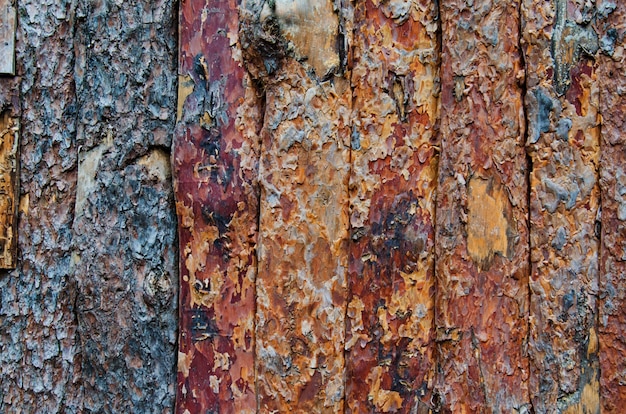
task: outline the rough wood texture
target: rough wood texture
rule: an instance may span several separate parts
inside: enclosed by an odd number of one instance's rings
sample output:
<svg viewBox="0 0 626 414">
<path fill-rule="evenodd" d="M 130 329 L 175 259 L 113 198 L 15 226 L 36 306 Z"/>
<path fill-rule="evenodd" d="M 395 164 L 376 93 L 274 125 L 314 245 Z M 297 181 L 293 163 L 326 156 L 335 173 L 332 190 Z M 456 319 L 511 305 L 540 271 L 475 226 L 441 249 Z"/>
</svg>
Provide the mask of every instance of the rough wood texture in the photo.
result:
<svg viewBox="0 0 626 414">
<path fill-rule="evenodd" d="M 524 48 L 527 70 L 527 89 L 526 102 L 528 125 L 527 146 L 532 165 L 530 177 L 531 273 L 530 286 L 531 292 L 529 353 L 531 364 L 530 390 L 536 412 L 599 412 L 598 346 L 596 333 L 599 235 L 595 226 L 600 201 L 597 172 L 599 149 L 598 86 L 595 63 L 582 53 L 595 53 L 598 47 L 597 35 L 589 25 L 594 12 L 580 4 L 563 0 L 546 3 L 525 0 L 522 7 Z"/>
<path fill-rule="evenodd" d="M 375 412 L 426 412 L 430 403 L 434 370 L 433 346 L 434 330 L 434 192 L 436 185 L 437 159 L 437 133 L 439 82 L 439 50 L 437 38 L 437 10 L 434 2 L 423 4 L 415 1 L 379 3 L 367 0 L 357 2 L 355 14 L 354 63 L 352 77 L 354 100 L 351 137 L 350 219 L 351 231 L 346 349 L 346 410 L 352 413 Z"/>
<path fill-rule="evenodd" d="M 169 172 L 169 149 L 175 114 L 175 16 L 171 2 L 124 3 L 52 0 L 39 1 L 19 0 L 16 51 L 16 78 L 0 77 L 0 113 L 20 118 L 21 136 L 18 253 L 15 271 L 0 273 L 0 412 L 171 412 L 174 401 L 176 309 L 176 271 L 175 218 Z"/>
<path fill-rule="evenodd" d="M 624 145 L 626 8 L 615 0 L 444 0 L 355 0 L 181 0 L 94 1 L 18 0 L 17 4 L 16 77 L 0 76 L 0 129 L 3 146 L 20 126 L 20 182 L 16 269 L 0 271 L 0 412 L 172 412 L 177 389 L 180 412 L 451 412 L 620 413 L 626 404 L 625 280 L 626 158 Z M 181 262 L 181 353 L 176 353 L 177 256 Z M 176 6 L 180 5 L 179 106 L 176 101 Z M 176 180 L 181 252 L 177 250 L 172 176 Z M 441 131 L 437 131 L 439 82 L 442 95 Z M 525 53 L 526 74 L 521 66 L 520 43 Z M 173 168 L 169 151 L 175 135 Z M 0 205 L 6 205 L 0 181 Z"/>
<path fill-rule="evenodd" d="M 342 36 L 340 23 L 348 5 L 338 2 L 334 6 L 330 0 L 304 1 L 248 2 L 244 16 L 245 54 L 250 72 L 263 83 L 265 94 L 265 106 L 260 171 L 261 198 L 260 205 L 259 269 L 257 278 L 256 351 L 257 383 L 260 412 L 342 412 L 344 392 L 344 326 L 346 297 L 349 153 L 351 92 L 348 81 L 342 73 L 343 55 L 337 49 L 337 37 Z M 314 40 L 298 29 L 307 25 L 321 26 Z M 317 41 L 319 48 L 307 49 L 308 41 Z"/>
<path fill-rule="evenodd" d="M 16 47 L 17 63 L 17 78 L 0 78 L 0 106 L 13 112 L 20 108 L 21 128 L 21 153 L 18 243 L 19 253 L 16 271 L 0 273 L 0 379 L 0 412 L 79 412 L 81 407 L 80 364 L 74 309 L 75 287 L 69 267 L 71 255 L 71 231 L 76 184 L 75 103 L 73 70 L 74 64 L 74 27 L 72 2 L 45 0 L 23 0 L 18 7 L 19 22 Z"/>
<path fill-rule="evenodd" d="M 436 235 L 437 275 L 436 321 L 438 352 L 437 395 L 442 412 L 522 412 L 530 410 L 528 390 L 528 360 L 525 355 L 528 308 L 528 245 L 527 166 L 523 143 L 524 129 L 522 90 L 524 76 L 518 44 L 519 22 L 519 2 L 514 0 L 495 2 L 487 0 L 464 1 L 446 0 L 441 3 L 442 35 L 442 53 L 441 156 L 437 194 L 437 231 Z"/>
<path fill-rule="evenodd" d="M 0 74 L 8 74 L 13 75 L 15 72 L 15 36 L 17 19 L 16 14 L 15 0 L 0 0 Z"/>
<path fill-rule="evenodd" d="M 254 377 L 254 326 L 257 228 L 258 222 L 258 191 L 256 187 L 261 104 L 243 66 L 238 38 L 238 2 L 233 0 L 208 1 L 183 1 L 180 8 L 179 119 L 175 138 L 173 159 L 177 208 L 180 226 L 180 320 L 177 412 L 192 412 L 248 413 L 256 411 L 256 397 Z"/>
<path fill-rule="evenodd" d="M 78 147 L 76 202 L 67 205 L 74 215 L 73 231 L 71 267 L 77 285 L 76 310 L 82 357 L 83 410 L 95 412 L 172 412 L 176 356 L 177 263 L 176 230 L 169 157 L 176 105 L 175 75 L 176 15 L 173 1 L 96 2 L 81 0 L 76 3 L 75 62 L 77 129 L 73 144 Z"/>
<path fill-rule="evenodd" d="M 19 193 L 18 186 L 19 126 L 18 109 L 9 104 L 9 108 L 3 108 L 0 112 L 0 268 L 10 269 L 15 267 L 17 256 L 17 208 Z M 6 81 L 8 84 L 16 82 Z M 17 102 L 15 98 L 13 103 Z"/>
<path fill-rule="evenodd" d="M 624 117 L 626 110 L 626 67 L 624 63 L 625 54 L 626 18 L 626 3 L 618 1 L 610 2 L 605 0 L 597 2 L 599 35 L 601 50 L 597 75 L 600 92 L 600 108 L 602 115 L 602 133 L 600 167 L 600 184 L 602 189 L 601 236 L 602 244 L 600 257 L 599 342 L 601 406 L 604 413 L 622 413 L 626 404 L 626 210 L 626 123 Z"/>
</svg>

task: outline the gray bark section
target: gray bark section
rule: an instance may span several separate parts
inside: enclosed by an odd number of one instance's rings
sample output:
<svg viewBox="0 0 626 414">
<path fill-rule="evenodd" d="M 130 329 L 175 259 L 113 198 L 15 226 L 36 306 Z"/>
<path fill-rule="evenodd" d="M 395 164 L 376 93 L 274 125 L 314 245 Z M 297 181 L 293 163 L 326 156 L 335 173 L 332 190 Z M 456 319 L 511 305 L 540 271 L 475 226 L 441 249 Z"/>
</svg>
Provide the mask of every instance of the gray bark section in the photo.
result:
<svg viewBox="0 0 626 414">
<path fill-rule="evenodd" d="M 76 185 L 76 104 L 74 90 L 74 77 L 72 4 L 68 1 L 31 0 L 22 2 L 18 6 L 17 73 L 21 77 L 20 98 L 22 115 L 21 154 L 21 210 L 18 228 L 18 269 L 0 274 L 1 309 L 0 314 L 0 373 L 0 412 L 54 412 L 64 409 L 70 412 L 78 411 L 80 403 L 79 365 L 74 308 L 75 285 L 70 273 L 73 209 Z"/>
<path fill-rule="evenodd" d="M 74 224 L 75 275 L 77 282 L 77 302 L 78 330 L 81 341 L 85 410 L 121 412 L 132 407 L 134 412 L 161 412 L 172 407 L 175 379 L 177 286 L 176 221 L 169 169 L 169 154 L 176 109 L 176 5 L 172 0 L 120 2 L 79 0 L 76 16 L 76 85 L 78 100 L 77 142 L 80 146 L 78 174 L 79 201 Z"/>
<path fill-rule="evenodd" d="M 0 273 L 0 412 L 172 412 L 175 394 L 177 279 L 176 225 L 169 167 L 169 153 L 176 109 L 176 4 L 173 0 L 121 2 L 106 1 L 20 0 L 18 6 L 17 79 L 0 79 L 20 83 L 21 123 L 21 179 L 18 269 Z"/>
</svg>

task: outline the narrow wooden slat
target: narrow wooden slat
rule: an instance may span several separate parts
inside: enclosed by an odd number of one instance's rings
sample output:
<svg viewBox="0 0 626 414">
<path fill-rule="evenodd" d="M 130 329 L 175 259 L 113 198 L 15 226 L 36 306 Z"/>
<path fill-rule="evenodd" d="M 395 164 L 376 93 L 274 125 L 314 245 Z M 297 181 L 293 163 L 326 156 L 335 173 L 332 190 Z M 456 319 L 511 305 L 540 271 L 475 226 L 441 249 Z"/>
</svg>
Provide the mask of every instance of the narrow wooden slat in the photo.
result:
<svg viewBox="0 0 626 414">
<path fill-rule="evenodd" d="M 260 171 L 261 197 L 260 206 L 259 269 L 257 279 L 256 359 L 259 412 L 296 412 L 301 413 L 342 412 L 344 397 L 344 336 L 345 329 L 348 220 L 348 188 L 351 91 L 347 79 L 341 72 L 343 58 L 337 47 L 338 42 L 343 47 L 339 11 L 346 13 L 347 2 L 336 10 L 331 0 L 303 1 L 280 0 L 275 2 L 249 1 L 243 28 L 249 36 L 246 54 L 251 72 L 259 77 L 265 88 L 265 110 Z"/>
<path fill-rule="evenodd" d="M 346 408 L 349 413 L 380 412 L 427 412 L 430 404 L 434 366 L 433 354 L 434 320 L 434 190 L 436 186 L 437 159 L 438 79 L 439 50 L 437 37 L 436 4 L 430 1 L 426 6 L 412 0 L 397 8 L 391 4 L 365 0 L 357 2 L 355 17 L 354 62 L 352 77 L 354 100 L 352 138 L 352 172 L 350 182 L 351 243 L 349 253 L 349 286 L 346 349 Z"/>
<path fill-rule="evenodd" d="M 600 20 L 598 24 L 602 50 L 598 60 L 598 80 L 600 92 L 600 109 L 602 116 L 602 136 L 601 140 L 600 177 L 602 208 L 601 222 L 602 226 L 600 264 L 599 329 L 601 409 L 607 413 L 622 413 L 626 404 L 626 208 L 626 125 L 624 117 L 626 113 L 626 65 L 624 64 L 626 27 L 626 3 L 618 1 L 602 1 L 597 3 Z"/>
<path fill-rule="evenodd" d="M 11 75 L 15 74 L 15 39 L 17 22 L 15 0 L 0 0 L 0 74 L 7 74 Z"/>
<path fill-rule="evenodd" d="M 261 119 L 260 106 L 240 58 L 241 53 L 238 43 L 238 2 L 234 0 L 183 0 L 180 6 L 179 117 L 173 149 L 173 166 L 180 241 L 180 319 L 177 412 L 251 413 L 257 411 L 254 375 L 254 327 L 256 257 L 255 253 L 258 217 L 258 192 L 254 184 L 258 169 L 258 134 Z"/>
<path fill-rule="evenodd" d="M 524 0 L 522 11 L 524 19 L 523 35 L 528 87 L 525 103 L 529 128 L 527 142 L 532 167 L 530 176 L 531 266 L 530 334 L 529 353 L 531 364 L 530 390 L 536 412 L 599 412 L 598 346 L 596 333 L 599 235 L 596 230 L 599 201 L 598 172 L 599 142 L 598 87 L 595 63 L 583 55 L 583 51 L 594 54 L 598 47 L 598 39 L 592 28 L 585 23 L 593 17 L 591 12 L 564 0 L 543 3 L 530 0 Z"/>
<path fill-rule="evenodd" d="M 13 96 L 9 95 L 9 98 L 15 98 L 4 111 L 0 112 L 0 269 L 10 269 L 16 267 L 17 253 L 17 218 L 19 190 L 18 186 L 19 178 L 18 172 L 19 154 L 19 122 L 17 102 L 18 91 L 15 86 L 17 82 L 12 79 L 0 79 L 0 81 L 8 86 L 9 91 Z M 3 84 L 0 89 L 5 89 Z"/>
<path fill-rule="evenodd" d="M 527 165 L 523 142 L 524 124 L 522 97 L 523 71 L 519 46 L 519 1 L 461 0 L 443 0 L 441 4 L 442 34 L 442 53 L 441 156 L 437 194 L 436 244 L 437 272 L 436 322 L 438 350 L 437 398 L 443 412 L 522 412 L 529 409 L 528 381 L 528 362 L 525 351 L 528 329 L 528 242 Z"/>
<path fill-rule="evenodd" d="M 19 154 L 19 78 L 4 77 L 0 79 L 0 269 L 10 269 L 16 267 L 17 251 L 17 216 L 19 193 L 18 184 L 19 176 L 18 172 Z M 15 2 L 8 0 L 0 0 L 0 74 L 7 74 L 11 75 L 15 73 L 15 47 L 16 13 Z"/>
</svg>

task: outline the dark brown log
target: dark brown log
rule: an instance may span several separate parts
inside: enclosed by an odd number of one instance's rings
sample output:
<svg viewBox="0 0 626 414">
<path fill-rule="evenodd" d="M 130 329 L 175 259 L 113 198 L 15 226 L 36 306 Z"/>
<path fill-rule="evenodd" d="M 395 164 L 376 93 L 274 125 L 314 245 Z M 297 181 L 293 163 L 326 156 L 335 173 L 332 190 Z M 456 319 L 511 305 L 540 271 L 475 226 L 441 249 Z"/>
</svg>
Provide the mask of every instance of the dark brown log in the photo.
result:
<svg viewBox="0 0 626 414">
<path fill-rule="evenodd" d="M 355 13 L 354 64 L 352 75 L 354 106 L 353 111 L 350 201 L 351 242 L 349 256 L 349 285 L 346 348 L 346 411 L 352 413 L 375 412 L 427 412 L 430 405 L 434 371 L 433 343 L 434 329 L 434 197 L 437 167 L 437 134 L 439 82 L 439 50 L 437 36 L 437 12 L 434 1 L 426 6 L 407 1 L 402 7 L 367 0 L 358 2 Z"/>
<path fill-rule="evenodd" d="M 598 346 L 596 333 L 599 235 L 595 229 L 600 199 L 598 183 L 599 131 L 598 88 L 595 63 L 582 54 L 597 51 L 598 43 L 596 34 L 588 24 L 593 12 L 564 0 L 556 0 L 551 4 L 525 0 L 522 9 L 524 20 L 523 35 L 527 72 L 526 104 L 528 124 L 527 147 L 531 162 L 530 186 L 531 268 L 530 288 L 531 292 L 529 353 L 531 364 L 530 390 L 536 412 L 599 412 Z"/>
<path fill-rule="evenodd" d="M 524 75 L 519 47 L 519 2 L 514 0 L 495 2 L 481 0 L 470 2 L 449 0 L 441 2 L 442 36 L 442 96 L 441 157 L 437 195 L 436 271 L 437 275 L 436 323 L 439 358 L 436 388 L 442 412 L 511 412 L 529 410 L 528 379 L 528 362 L 524 348 L 527 340 L 528 292 L 528 243 L 527 166 L 523 143 L 524 125 L 522 94 Z"/>
<path fill-rule="evenodd" d="M 258 191 L 255 183 L 257 179 L 261 104 L 243 66 L 238 38 L 238 2 L 234 0 L 188 0 L 180 3 L 179 108 L 173 158 L 175 187 L 179 225 L 181 273 L 177 412 L 254 413 L 257 403 L 255 388 L 254 355 L 255 337 L 254 328 Z"/>
<path fill-rule="evenodd" d="M 602 243 L 600 257 L 599 341 L 601 407 L 603 413 L 622 413 L 626 404 L 626 210 L 626 124 L 624 116 L 626 112 L 626 67 L 624 62 L 626 27 L 626 3 L 618 1 L 610 2 L 605 0 L 597 2 L 599 36 L 601 49 L 598 59 L 598 67 L 597 76 L 599 87 L 602 122 L 601 157 L 599 162 L 602 208 L 601 215 L 602 233 L 601 237 Z"/>
</svg>

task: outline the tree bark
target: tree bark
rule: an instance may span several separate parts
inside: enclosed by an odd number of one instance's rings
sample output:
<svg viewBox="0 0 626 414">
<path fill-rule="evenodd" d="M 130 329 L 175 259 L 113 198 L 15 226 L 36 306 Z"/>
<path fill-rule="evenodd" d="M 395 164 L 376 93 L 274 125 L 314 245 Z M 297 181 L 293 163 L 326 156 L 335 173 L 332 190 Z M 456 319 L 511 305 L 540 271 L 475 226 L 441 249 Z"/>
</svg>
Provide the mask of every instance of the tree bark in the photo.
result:
<svg viewBox="0 0 626 414">
<path fill-rule="evenodd" d="M 76 288 L 71 272 L 73 206 L 76 192 L 76 102 L 74 79 L 74 10 L 71 2 L 51 1 L 23 1 L 18 4 L 18 26 L 16 46 L 16 78 L 0 78 L 2 86 L 2 109 L 21 119 L 20 147 L 21 151 L 18 241 L 18 257 L 16 270 L 3 272 L 0 276 L 1 307 L 0 328 L 0 396 L 0 411 L 78 412 L 81 408 L 80 354 L 74 303 Z"/>
<path fill-rule="evenodd" d="M 537 413 L 618 412 L 626 405 L 624 251 L 626 211 L 624 157 L 624 47 L 626 7 L 616 1 L 558 0 L 384 0 L 193 0 L 121 1 L 4 0 L 17 6 L 16 75 L 0 75 L 0 201 L 5 227 L 0 233 L 0 268 L 0 297 L 0 412 L 263 412 L 533 412 Z M 19 170 L 11 176 L 11 157 L 19 158 Z M 10 232 L 18 248 L 11 252 Z M 8 140 L 19 137 L 19 150 Z M 2 43 L 0 58 L 8 62 Z"/>
<path fill-rule="evenodd" d="M 581 8 L 575 9 L 582 20 L 575 23 L 574 14 L 566 1 L 556 0 L 551 8 L 528 0 L 523 3 L 522 14 L 524 18 L 523 34 L 527 71 L 527 87 L 526 102 L 528 125 L 527 146 L 531 161 L 530 190 L 531 214 L 531 295 L 529 353 L 531 364 L 531 392 L 535 409 L 541 412 L 597 412 L 599 395 L 596 322 L 597 308 L 599 235 L 596 231 L 596 220 L 600 201 L 597 174 L 599 141 L 598 87 L 595 62 L 582 56 L 581 50 L 594 54 L 597 49 L 597 35 L 587 23 L 592 18 Z"/>
<path fill-rule="evenodd" d="M 608 413 L 619 413 L 626 405 L 626 340 L 624 333 L 626 325 L 626 227 L 623 223 L 626 219 L 626 125 L 623 118 L 626 111 L 626 69 L 624 62 L 626 23 L 626 5 L 622 2 L 599 1 L 596 5 L 600 19 L 598 24 L 601 49 L 599 56 L 597 76 L 600 98 L 600 111 L 602 115 L 602 139 L 600 145 L 601 154 L 599 163 L 602 207 L 601 215 L 602 243 L 600 255 L 599 343 L 601 406 L 602 411 Z"/>
<path fill-rule="evenodd" d="M 117 412 L 122 411 L 171 412 L 174 400 L 176 309 L 176 279 L 175 220 L 169 171 L 169 149 L 175 109 L 174 70 L 175 31 L 172 1 L 129 4 L 26 0 L 18 2 L 17 77 L 1 79 L 0 102 L 21 118 L 21 155 L 17 269 L 0 275 L 2 297 L 1 322 L 2 363 L 0 412 Z"/>
<path fill-rule="evenodd" d="M 525 126 L 522 101 L 524 74 L 519 46 L 519 2 L 514 0 L 495 3 L 486 0 L 469 3 L 462 1 L 442 1 L 441 6 L 442 32 L 442 93 L 441 158 L 438 183 L 436 244 L 437 274 L 436 322 L 438 349 L 438 377 L 436 390 L 443 412 L 475 412 L 485 409 L 495 413 L 529 410 L 528 379 L 528 360 L 524 349 L 528 331 L 528 236 L 527 165 L 523 144 Z"/>
<path fill-rule="evenodd" d="M 157 1 L 148 0 L 122 3 L 79 1 L 76 10 L 74 78 L 76 82 L 77 131 L 74 141 L 78 151 L 77 183 L 72 238 L 73 246 L 70 267 L 77 286 L 76 311 L 81 351 L 81 378 L 83 382 L 83 410 L 98 412 L 122 412 L 127 410 L 150 412 L 171 411 L 174 379 L 176 330 L 177 286 L 176 223 L 171 182 L 170 149 L 175 107 L 175 3 L 169 0 Z"/>
<path fill-rule="evenodd" d="M 424 6 L 407 3 L 404 8 L 368 1 L 358 1 L 355 12 L 352 80 L 354 101 L 351 138 L 350 219 L 349 283 L 346 348 L 346 408 L 348 412 L 427 412 L 430 405 L 435 363 L 433 350 L 434 328 L 434 197 L 438 156 L 439 54 L 437 12 L 434 2 Z"/>
<path fill-rule="evenodd" d="M 202 412 L 247 413 L 256 411 L 254 356 L 255 279 L 257 270 L 256 249 L 259 214 L 257 178 L 258 171 L 259 137 L 262 105 L 243 66 L 238 38 L 238 10 L 236 1 L 181 2 L 180 26 L 179 89 L 179 117 L 173 149 L 174 177 L 180 233 L 180 316 L 177 412 Z"/>
<path fill-rule="evenodd" d="M 258 257 L 256 333 L 256 362 L 260 412 L 342 412 L 344 400 L 344 334 L 347 274 L 348 194 L 350 115 L 352 97 L 341 56 L 336 47 L 345 4 L 323 0 L 315 1 L 277 1 L 273 4 L 253 1 L 247 3 L 248 14 L 244 23 L 246 37 L 250 44 L 246 51 L 248 67 L 264 88 L 265 100 L 259 180 L 261 188 Z"/>
</svg>

